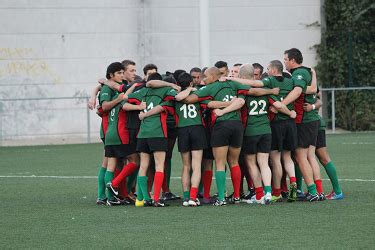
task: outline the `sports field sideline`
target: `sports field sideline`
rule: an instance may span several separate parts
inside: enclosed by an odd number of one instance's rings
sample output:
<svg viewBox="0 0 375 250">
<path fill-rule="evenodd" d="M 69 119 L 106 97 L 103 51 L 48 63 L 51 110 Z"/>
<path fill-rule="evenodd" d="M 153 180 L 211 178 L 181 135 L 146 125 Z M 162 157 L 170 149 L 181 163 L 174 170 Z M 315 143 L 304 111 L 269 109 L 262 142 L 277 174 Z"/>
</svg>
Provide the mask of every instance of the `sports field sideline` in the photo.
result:
<svg viewBox="0 0 375 250">
<path fill-rule="evenodd" d="M 102 144 L 19 147 L 0 147 L 1 224 L 0 235 L 1 248 L 102 248 L 106 247 L 153 248 L 269 248 L 273 247 L 314 248 L 372 248 L 374 244 L 375 222 L 375 192 L 373 187 L 375 180 L 375 133 L 328 135 L 328 149 L 335 163 L 345 196 L 345 200 L 339 201 L 281 203 L 264 206 L 242 204 L 223 207 L 204 206 L 195 208 L 184 208 L 179 201 L 172 202 L 170 207 L 162 208 L 137 208 L 132 206 L 108 207 L 95 205 L 97 184 L 95 178 L 102 154 Z M 176 149 L 173 158 L 172 177 L 172 191 L 181 194 L 180 174 L 181 162 Z M 324 181 L 324 192 L 329 193 L 331 189 L 329 181 Z M 228 179 L 227 184 L 228 192 L 232 190 L 231 183 Z M 214 182 L 212 192 L 216 192 Z M 327 179 L 323 169 L 323 177 Z"/>
</svg>

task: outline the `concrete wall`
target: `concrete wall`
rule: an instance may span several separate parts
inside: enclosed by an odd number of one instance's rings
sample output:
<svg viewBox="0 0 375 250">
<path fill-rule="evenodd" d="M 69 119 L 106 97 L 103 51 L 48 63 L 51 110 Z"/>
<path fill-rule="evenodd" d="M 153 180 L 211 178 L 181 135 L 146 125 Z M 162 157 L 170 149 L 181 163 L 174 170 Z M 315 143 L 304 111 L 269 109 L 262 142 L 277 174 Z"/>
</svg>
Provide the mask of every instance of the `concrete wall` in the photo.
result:
<svg viewBox="0 0 375 250">
<path fill-rule="evenodd" d="M 162 72 L 179 68 L 188 69 L 200 65 L 199 23 L 199 0 L 104 0 L 100 1 L 82 0 L 2 0 L 0 4 L 0 98 L 8 98 L 82 96 L 89 94 L 97 79 L 104 76 L 106 67 L 109 63 L 127 58 L 136 60 L 140 76 L 143 65 L 151 62 L 157 64 Z M 239 62 L 259 62 L 266 66 L 267 62 L 273 59 L 282 59 L 284 50 L 295 46 L 303 52 L 306 65 L 315 65 L 315 51 L 311 47 L 320 42 L 320 28 L 315 26 L 310 27 L 306 25 L 320 21 L 320 0 L 314 0 L 247 0 L 210 0 L 209 5 L 210 43 L 210 63 L 225 59 L 230 65 Z M 61 101 L 50 100 L 46 101 L 1 102 L 0 140 L 38 136 L 86 136 L 86 113 L 84 100 L 73 100 Z M 90 123 L 93 137 L 97 137 L 99 120 L 91 113 Z"/>
</svg>

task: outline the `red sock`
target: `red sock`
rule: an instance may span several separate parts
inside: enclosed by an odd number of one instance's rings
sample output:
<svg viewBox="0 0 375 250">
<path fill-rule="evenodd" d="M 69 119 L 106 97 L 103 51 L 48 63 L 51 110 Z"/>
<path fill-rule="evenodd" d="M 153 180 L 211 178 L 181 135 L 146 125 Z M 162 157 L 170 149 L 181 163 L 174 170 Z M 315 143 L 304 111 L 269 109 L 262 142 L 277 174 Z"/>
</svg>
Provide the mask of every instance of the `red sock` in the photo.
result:
<svg viewBox="0 0 375 250">
<path fill-rule="evenodd" d="M 210 190 L 212 182 L 212 178 L 213 174 L 212 170 L 205 170 L 203 174 L 203 181 L 204 197 L 205 199 L 209 199 L 210 197 Z"/>
<path fill-rule="evenodd" d="M 272 195 L 275 196 L 280 196 L 281 194 L 281 189 L 280 188 L 276 189 L 278 188 L 273 188 L 272 191 Z"/>
<path fill-rule="evenodd" d="M 131 162 L 126 165 L 125 164 L 123 168 L 121 171 L 112 181 L 112 186 L 116 188 L 118 188 L 121 182 L 126 182 L 126 177 L 132 174 L 138 167 L 135 163 Z"/>
<path fill-rule="evenodd" d="M 240 167 L 238 165 L 231 167 L 231 176 L 234 192 L 233 198 L 238 198 L 240 197 L 240 193 L 241 173 Z"/>
<path fill-rule="evenodd" d="M 125 177 L 124 181 L 122 181 L 119 185 L 119 189 L 120 195 L 124 198 L 128 197 L 127 184 L 126 179 Z"/>
<path fill-rule="evenodd" d="M 291 183 L 296 182 L 296 177 L 289 177 L 290 179 L 290 184 L 293 184 Z"/>
<path fill-rule="evenodd" d="M 154 201 L 159 201 L 161 188 L 163 182 L 164 176 L 164 172 L 155 172 L 154 181 Z"/>
<path fill-rule="evenodd" d="M 264 196 L 264 194 L 263 187 L 257 187 L 259 188 L 255 188 L 256 195 L 256 199 L 259 200 Z"/>
<path fill-rule="evenodd" d="M 322 193 L 323 192 L 322 181 L 323 180 L 315 180 L 316 188 L 318 193 Z"/>
<path fill-rule="evenodd" d="M 195 201 L 197 197 L 198 189 L 197 187 L 191 187 L 190 192 L 190 199 L 194 201 Z"/>
</svg>

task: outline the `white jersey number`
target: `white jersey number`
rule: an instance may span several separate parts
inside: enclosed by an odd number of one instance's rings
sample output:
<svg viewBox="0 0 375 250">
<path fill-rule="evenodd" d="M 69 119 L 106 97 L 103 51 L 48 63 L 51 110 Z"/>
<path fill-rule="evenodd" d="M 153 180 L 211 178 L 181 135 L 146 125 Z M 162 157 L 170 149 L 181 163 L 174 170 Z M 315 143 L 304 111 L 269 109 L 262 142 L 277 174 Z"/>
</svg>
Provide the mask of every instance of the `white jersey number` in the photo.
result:
<svg viewBox="0 0 375 250">
<path fill-rule="evenodd" d="M 266 101 L 262 100 L 261 100 L 258 102 L 254 100 L 252 101 L 251 101 L 249 106 L 252 107 L 249 113 L 249 115 L 258 115 L 267 114 L 266 107 L 267 106 Z M 258 106 L 261 106 L 261 108 L 259 111 L 255 111 L 258 109 Z"/>
<path fill-rule="evenodd" d="M 195 107 L 194 104 L 185 104 L 180 108 L 180 111 L 184 112 L 183 113 L 183 115 L 185 119 L 189 117 L 190 118 L 195 118 L 197 116 L 197 112 Z"/>
</svg>

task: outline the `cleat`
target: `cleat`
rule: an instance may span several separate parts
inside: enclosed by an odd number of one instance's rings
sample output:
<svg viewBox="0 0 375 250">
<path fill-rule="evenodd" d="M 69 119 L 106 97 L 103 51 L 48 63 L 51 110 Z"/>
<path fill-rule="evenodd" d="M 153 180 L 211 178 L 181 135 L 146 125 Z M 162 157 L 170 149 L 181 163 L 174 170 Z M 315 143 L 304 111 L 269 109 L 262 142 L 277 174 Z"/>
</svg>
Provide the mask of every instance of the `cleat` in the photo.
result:
<svg viewBox="0 0 375 250">
<path fill-rule="evenodd" d="M 96 200 L 96 204 L 99 205 L 106 205 L 107 203 L 107 199 L 106 198 L 102 199 L 97 198 L 99 199 Z"/>
<path fill-rule="evenodd" d="M 153 206 L 153 202 L 150 198 L 150 200 L 144 200 L 144 206 L 147 207 L 152 207 Z"/>
<path fill-rule="evenodd" d="M 197 198 L 201 198 L 200 199 L 204 198 L 204 196 L 202 192 L 200 192 L 197 194 Z"/>
<path fill-rule="evenodd" d="M 202 204 L 213 204 L 214 202 L 215 201 L 210 198 L 203 198 L 202 200 Z"/>
<path fill-rule="evenodd" d="M 248 201 L 246 200 L 251 200 L 252 198 L 255 194 L 255 190 L 253 189 L 249 190 L 243 197 L 242 200 L 246 202 Z"/>
<path fill-rule="evenodd" d="M 326 200 L 326 197 L 324 193 L 323 192 L 318 194 L 319 196 L 319 201 L 323 201 Z"/>
<path fill-rule="evenodd" d="M 289 196 L 289 192 L 287 191 L 281 191 L 281 195 L 283 199 L 288 199 Z"/>
<path fill-rule="evenodd" d="M 189 206 L 189 200 L 187 199 L 185 199 L 182 204 L 182 206 L 187 207 Z"/>
<path fill-rule="evenodd" d="M 272 194 L 268 192 L 268 193 L 265 194 L 264 199 L 264 203 L 265 205 L 269 205 L 272 201 Z"/>
<path fill-rule="evenodd" d="M 299 201 L 305 201 L 305 195 L 302 190 L 298 190 L 297 188 L 297 195 L 296 200 Z"/>
<path fill-rule="evenodd" d="M 173 192 L 164 192 L 163 194 L 162 192 L 161 200 L 165 201 L 174 200 L 180 199 L 181 197 L 172 193 Z"/>
<path fill-rule="evenodd" d="M 271 198 L 272 203 L 281 202 L 282 202 L 282 196 L 280 195 L 278 196 L 272 196 L 272 200 Z"/>
<path fill-rule="evenodd" d="M 315 201 L 319 201 L 320 199 L 319 195 L 317 194 L 313 195 L 309 193 L 307 193 L 305 197 L 305 200 L 311 202 Z"/>
<path fill-rule="evenodd" d="M 227 204 L 228 203 L 224 200 L 218 200 L 218 199 L 212 204 L 215 206 L 226 206 Z"/>
<path fill-rule="evenodd" d="M 254 195 L 254 199 L 253 200 L 253 198 L 247 201 L 248 204 L 257 204 L 264 205 L 265 203 L 264 195 L 261 199 L 257 200 Z"/>
<path fill-rule="evenodd" d="M 295 202 L 297 199 L 297 184 L 294 182 L 290 184 L 290 186 L 288 198 L 288 202 Z"/>
<path fill-rule="evenodd" d="M 117 199 L 119 199 L 119 192 L 113 187 L 111 182 L 110 182 L 106 184 L 106 187 L 109 192 Z"/>
<path fill-rule="evenodd" d="M 129 205 L 126 201 L 117 199 L 113 200 L 107 200 L 107 206 L 116 206 L 125 205 Z"/>
<path fill-rule="evenodd" d="M 329 200 L 340 200 L 344 199 L 344 194 L 341 192 L 340 194 L 336 194 L 333 190 L 330 194 L 326 195 L 326 199 Z"/>
<path fill-rule="evenodd" d="M 241 202 L 241 198 L 237 197 L 239 198 L 236 198 L 232 196 L 232 198 L 230 200 L 231 203 L 234 204 L 239 204 Z"/>
<path fill-rule="evenodd" d="M 135 205 L 137 207 L 143 207 L 144 205 L 144 200 L 141 200 L 141 201 L 137 199 L 136 198 Z"/>
<path fill-rule="evenodd" d="M 154 207 L 163 207 L 170 206 L 163 201 L 159 200 L 160 201 L 154 201 L 153 204 Z"/>
<path fill-rule="evenodd" d="M 196 201 L 192 200 L 189 200 L 188 202 L 188 206 L 193 207 L 200 206 L 200 202 L 199 199 L 194 200 Z"/>
</svg>

